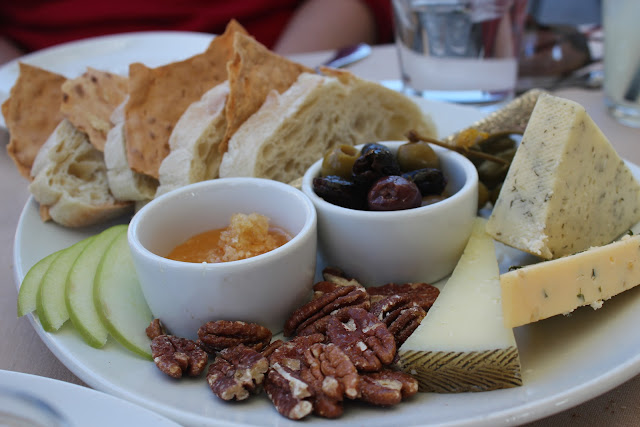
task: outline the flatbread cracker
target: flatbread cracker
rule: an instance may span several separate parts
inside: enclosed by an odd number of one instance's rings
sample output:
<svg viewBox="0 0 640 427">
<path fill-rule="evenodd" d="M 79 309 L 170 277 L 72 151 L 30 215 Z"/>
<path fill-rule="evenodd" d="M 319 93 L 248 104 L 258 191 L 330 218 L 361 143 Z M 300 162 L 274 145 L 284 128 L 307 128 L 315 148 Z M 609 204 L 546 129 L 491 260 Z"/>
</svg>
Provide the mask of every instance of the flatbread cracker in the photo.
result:
<svg viewBox="0 0 640 427">
<path fill-rule="evenodd" d="M 112 125 L 110 117 L 114 109 L 124 101 L 128 91 L 128 78 L 108 72 L 98 70 L 88 67 L 86 72 L 80 77 L 67 81 L 62 85 L 63 99 L 61 107 L 61 112 L 76 128 L 87 133 L 91 144 L 99 150 L 103 152 L 106 141 L 106 136 Z"/>
<path fill-rule="evenodd" d="M 234 37 L 234 55 L 228 66 L 230 90 L 226 105 L 227 128 L 224 139 L 219 146 L 220 153 L 226 152 L 229 140 L 240 126 L 254 113 L 261 107 L 269 93 L 273 90 L 282 93 L 292 85 L 303 72 L 314 72 L 314 70 L 294 62 L 274 53 L 250 36 L 239 33 Z"/>
<path fill-rule="evenodd" d="M 67 79 L 63 76 L 25 63 L 19 62 L 19 76 L 10 93 L 10 97 L 2 104 L 2 111 L 10 136 L 7 150 L 22 176 L 32 181 L 31 168 L 34 160 L 39 150 L 63 118 L 60 109 L 62 98 L 62 92 L 61 87 Z"/>
<path fill-rule="evenodd" d="M 227 63 L 233 55 L 233 36 L 237 33 L 246 34 L 246 30 L 235 21 L 231 21 L 222 35 L 215 38 L 204 53 L 196 55 L 183 61 L 171 63 L 157 68 L 149 68 L 140 63 L 132 63 L 129 68 L 129 98 L 125 110 L 125 135 L 128 163 L 133 170 L 158 178 L 158 171 L 162 161 L 170 151 L 169 138 L 176 123 L 190 104 L 200 99 L 205 92 L 227 79 Z"/>
</svg>

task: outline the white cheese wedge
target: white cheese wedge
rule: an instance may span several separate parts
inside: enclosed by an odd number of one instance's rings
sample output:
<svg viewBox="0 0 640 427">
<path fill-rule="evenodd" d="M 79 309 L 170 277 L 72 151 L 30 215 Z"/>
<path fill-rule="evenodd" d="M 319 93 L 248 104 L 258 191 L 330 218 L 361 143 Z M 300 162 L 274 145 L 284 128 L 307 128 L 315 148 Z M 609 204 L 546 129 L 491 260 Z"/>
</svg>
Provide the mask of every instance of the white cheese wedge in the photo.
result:
<svg viewBox="0 0 640 427">
<path fill-rule="evenodd" d="M 505 326 L 514 327 L 533 322 L 560 314 L 566 314 L 581 306 L 590 305 L 595 309 L 599 308 L 605 300 L 635 286 L 640 284 L 640 236 L 625 236 L 619 241 L 559 259 L 538 263 L 505 273 L 500 278 L 501 283 Z"/>
<path fill-rule="evenodd" d="M 452 392 L 484 391 L 518 386 L 522 384 L 519 355 L 512 329 L 505 327 L 502 311 L 498 263 L 495 254 L 494 241 L 485 231 L 486 220 L 477 217 L 470 238 L 461 258 L 442 291 L 419 326 L 398 351 L 399 360 L 397 364 L 402 370 L 413 375 L 418 380 L 420 392 Z"/>
<path fill-rule="evenodd" d="M 487 226 L 487 232 L 503 243 L 546 259 L 557 258 L 611 242 L 640 220 L 640 187 L 627 166 L 582 106 L 574 102 L 543 93 L 538 99 Z"/>
</svg>

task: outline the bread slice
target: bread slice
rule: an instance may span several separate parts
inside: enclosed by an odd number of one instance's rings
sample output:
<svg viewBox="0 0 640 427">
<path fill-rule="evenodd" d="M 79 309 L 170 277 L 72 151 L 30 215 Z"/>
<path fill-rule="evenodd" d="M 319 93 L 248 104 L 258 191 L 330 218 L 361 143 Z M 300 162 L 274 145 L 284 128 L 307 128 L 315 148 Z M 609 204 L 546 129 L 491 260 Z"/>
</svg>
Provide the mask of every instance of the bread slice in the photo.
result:
<svg viewBox="0 0 640 427">
<path fill-rule="evenodd" d="M 227 125 L 224 138 L 219 147 L 220 154 L 226 152 L 230 138 L 247 119 L 258 110 L 272 90 L 282 93 L 292 85 L 302 72 L 313 72 L 312 69 L 292 61 L 271 51 L 252 37 L 241 33 L 235 33 L 234 38 L 234 53 L 227 65 L 228 77 L 230 88 L 226 109 Z"/>
<path fill-rule="evenodd" d="M 220 177 L 243 176 L 254 176 L 289 182 L 301 176 L 309 166 L 322 157 L 326 150 L 340 144 L 353 145 L 376 141 L 402 139 L 407 131 L 414 129 L 425 135 L 436 136 L 435 126 L 430 118 L 425 116 L 417 105 L 407 97 L 375 83 L 358 78 L 347 72 L 332 73 L 332 77 L 303 72 L 291 87 L 282 94 L 272 91 L 260 109 L 247 120 L 230 139 L 228 148 L 220 166 Z"/>
<path fill-rule="evenodd" d="M 147 201 L 152 199 L 155 195 L 158 182 L 155 178 L 135 172 L 129 167 L 126 150 L 124 124 L 125 120 L 124 109 L 127 100 L 126 97 L 122 104 L 115 108 L 110 119 L 113 126 L 108 132 L 104 148 L 104 157 L 106 165 L 108 181 L 111 192 L 116 199 L 123 201 Z"/>
<path fill-rule="evenodd" d="M 422 135 L 437 138 L 437 128 L 432 118 L 426 115 L 415 102 L 405 95 L 385 87 L 376 82 L 360 78 L 348 71 L 324 67 L 320 67 L 320 72 L 324 75 L 337 78 L 350 88 L 350 92 L 343 106 L 354 132 L 359 140 L 356 144 L 373 141 L 406 139 L 406 133 L 410 130 L 414 130 Z"/>
<path fill-rule="evenodd" d="M 103 151 L 107 134 L 111 127 L 110 117 L 115 108 L 122 103 L 127 95 L 128 87 L 128 78 L 112 73 L 88 67 L 86 72 L 74 79 L 65 81 L 61 88 L 63 95 L 60 111 L 77 129 L 86 133 L 90 141 L 98 150 Z"/>
<path fill-rule="evenodd" d="M 218 145 L 222 142 L 226 129 L 226 123 L 225 107 L 229 90 L 229 82 L 225 81 L 206 92 L 201 99 L 190 105 L 177 123 L 169 139 L 170 152 L 160 165 L 159 174 L 160 184 L 157 191 L 156 196 L 186 185 L 218 177 L 218 171 L 222 156 L 218 149 Z"/>
<path fill-rule="evenodd" d="M 10 96 L 2 105 L 2 111 L 10 136 L 7 152 L 14 162 L 21 175 L 30 180 L 30 174 L 33 163 L 40 149 L 53 131 L 63 118 L 60 108 L 63 99 L 61 87 L 66 80 L 64 76 L 35 66 L 20 62 L 18 79 L 11 89 Z"/>
<path fill-rule="evenodd" d="M 68 227 L 81 227 L 96 224 L 123 215 L 132 209 L 132 203 L 116 201 L 109 191 L 103 154 L 90 143 L 86 134 L 77 130 L 66 118 L 58 125 L 40 150 L 34 161 L 31 173 L 34 179 L 29 186 L 29 190 L 38 202 L 48 209 L 40 209 L 43 214 L 48 214 L 55 222 Z"/>
<path fill-rule="evenodd" d="M 214 38 L 205 52 L 193 56 L 184 60 L 171 63 L 154 68 L 150 68 L 141 63 L 133 63 L 129 65 L 129 99 L 125 108 L 126 119 L 125 128 L 128 162 L 131 168 L 137 172 L 158 178 L 160 163 L 170 153 L 169 138 L 175 125 L 189 105 L 200 99 L 206 91 L 227 80 L 227 64 L 234 53 L 233 42 L 235 33 L 246 34 L 246 30 L 235 20 L 231 20 L 227 25 L 224 33 Z"/>
</svg>

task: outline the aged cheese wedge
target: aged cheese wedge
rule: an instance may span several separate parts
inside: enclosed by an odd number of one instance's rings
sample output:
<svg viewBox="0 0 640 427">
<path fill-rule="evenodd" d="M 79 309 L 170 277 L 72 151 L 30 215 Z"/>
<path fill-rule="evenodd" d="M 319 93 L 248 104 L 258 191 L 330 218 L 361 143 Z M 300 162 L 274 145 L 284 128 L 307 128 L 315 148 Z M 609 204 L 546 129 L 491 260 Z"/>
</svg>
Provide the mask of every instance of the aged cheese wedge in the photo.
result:
<svg viewBox="0 0 640 427">
<path fill-rule="evenodd" d="M 444 288 L 420 325 L 398 350 L 399 361 L 398 366 L 404 371 L 413 375 L 418 380 L 420 391 L 445 393 L 452 392 L 483 391 L 514 387 L 522 384 L 519 355 L 512 329 L 505 326 L 502 313 L 499 272 L 493 240 L 485 231 L 486 220 L 477 218 L 470 238 L 461 258 Z"/>
<path fill-rule="evenodd" d="M 577 254 L 528 266 L 503 274 L 500 279 L 502 290 L 504 319 L 507 326 L 514 327 L 543 319 L 560 314 L 566 314 L 581 306 L 590 305 L 595 309 L 599 308 L 604 300 L 640 284 L 640 236 L 625 236 L 619 241 L 603 246 L 593 248 Z"/>
<path fill-rule="evenodd" d="M 503 243 L 546 259 L 557 258 L 611 242 L 640 220 L 640 187 L 631 172 L 583 107 L 574 102 L 542 93 L 536 104 L 487 226 L 487 232 Z"/>
</svg>

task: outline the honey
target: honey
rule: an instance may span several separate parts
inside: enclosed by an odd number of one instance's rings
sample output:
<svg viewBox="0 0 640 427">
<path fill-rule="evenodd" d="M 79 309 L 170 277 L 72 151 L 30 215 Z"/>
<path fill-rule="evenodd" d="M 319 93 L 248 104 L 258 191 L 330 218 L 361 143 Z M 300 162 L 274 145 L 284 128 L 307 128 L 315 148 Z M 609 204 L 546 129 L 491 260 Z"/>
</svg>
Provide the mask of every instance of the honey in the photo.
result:
<svg viewBox="0 0 640 427">
<path fill-rule="evenodd" d="M 263 254 L 279 247 L 291 240 L 291 235 L 280 227 L 270 227 L 268 217 L 256 213 L 246 214 L 238 213 L 232 215 L 229 227 L 209 230 L 195 235 L 174 248 L 169 254 L 167 258 L 179 261 L 198 263 L 216 263 L 240 260 Z"/>
</svg>

